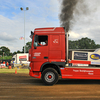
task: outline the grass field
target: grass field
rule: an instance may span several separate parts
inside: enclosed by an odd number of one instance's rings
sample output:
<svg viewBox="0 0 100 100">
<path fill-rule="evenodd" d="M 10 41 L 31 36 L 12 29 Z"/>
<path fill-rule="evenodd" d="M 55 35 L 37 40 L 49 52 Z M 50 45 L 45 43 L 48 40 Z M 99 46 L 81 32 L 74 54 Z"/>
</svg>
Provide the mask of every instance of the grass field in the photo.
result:
<svg viewBox="0 0 100 100">
<path fill-rule="evenodd" d="M 15 73 L 15 71 L 16 69 L 10 69 L 6 68 L 4 69 L 0 69 L 0 73 Z M 29 73 L 29 69 L 17 69 L 17 74 L 18 73 L 24 73 L 28 74 Z"/>
</svg>

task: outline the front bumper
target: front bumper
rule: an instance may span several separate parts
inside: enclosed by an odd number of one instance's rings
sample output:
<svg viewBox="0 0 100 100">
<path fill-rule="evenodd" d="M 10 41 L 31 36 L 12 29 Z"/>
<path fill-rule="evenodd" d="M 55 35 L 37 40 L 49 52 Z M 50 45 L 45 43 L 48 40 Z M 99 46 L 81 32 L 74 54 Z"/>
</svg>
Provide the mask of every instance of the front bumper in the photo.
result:
<svg viewBox="0 0 100 100">
<path fill-rule="evenodd" d="M 30 70 L 29 75 L 35 78 L 41 78 L 41 72 L 36 72 L 38 71 L 34 72 L 36 71 L 31 71 Z"/>
</svg>

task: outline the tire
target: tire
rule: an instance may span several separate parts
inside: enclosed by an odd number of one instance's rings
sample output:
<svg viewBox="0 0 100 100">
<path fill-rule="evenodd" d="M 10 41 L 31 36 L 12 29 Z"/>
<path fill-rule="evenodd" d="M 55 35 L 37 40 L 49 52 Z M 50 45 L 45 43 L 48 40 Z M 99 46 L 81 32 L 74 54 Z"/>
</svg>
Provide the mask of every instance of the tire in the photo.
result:
<svg viewBox="0 0 100 100">
<path fill-rule="evenodd" d="M 58 73 L 55 69 L 51 68 L 49 68 L 45 69 L 42 73 L 42 80 L 45 84 L 46 85 L 53 85 L 57 83 L 58 81 Z"/>
</svg>

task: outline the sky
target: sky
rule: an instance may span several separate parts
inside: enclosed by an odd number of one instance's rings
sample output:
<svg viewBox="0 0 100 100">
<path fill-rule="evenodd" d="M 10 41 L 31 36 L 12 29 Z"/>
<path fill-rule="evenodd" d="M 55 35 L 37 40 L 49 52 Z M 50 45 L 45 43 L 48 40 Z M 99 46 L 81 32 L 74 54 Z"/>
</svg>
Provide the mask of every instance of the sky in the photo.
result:
<svg viewBox="0 0 100 100">
<path fill-rule="evenodd" d="M 9 48 L 11 52 L 18 51 L 18 50 L 22 51 L 22 47 L 24 46 L 24 40 L 20 40 L 20 37 L 24 37 L 24 11 L 22 11 L 21 12 L 20 7 L 23 7 L 24 10 L 26 10 L 26 7 L 30 7 L 28 11 L 25 11 L 25 41 L 26 43 L 31 41 L 30 36 L 32 30 L 33 32 L 35 28 L 50 27 L 59 27 L 60 25 L 60 21 L 59 17 L 61 10 L 62 5 L 61 4 L 61 0 L 0 0 L 0 47 L 3 46 L 7 47 Z M 95 41 L 97 43 L 95 44 L 100 44 L 99 33 L 100 35 L 100 8 L 99 3 L 100 5 L 100 0 L 82 0 L 85 2 L 81 2 L 81 0 L 79 1 L 77 5 L 73 14 L 74 18 L 70 21 L 73 23 L 71 28 L 69 32 L 70 36 L 69 37 L 70 40 L 76 40 L 80 39 L 84 37 L 87 37 Z"/>
</svg>

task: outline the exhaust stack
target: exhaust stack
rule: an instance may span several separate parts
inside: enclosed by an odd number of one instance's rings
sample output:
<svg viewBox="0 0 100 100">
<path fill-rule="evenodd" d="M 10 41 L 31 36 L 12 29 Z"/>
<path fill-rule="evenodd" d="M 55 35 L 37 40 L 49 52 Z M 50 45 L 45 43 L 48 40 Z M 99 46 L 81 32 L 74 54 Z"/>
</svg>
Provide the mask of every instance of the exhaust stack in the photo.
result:
<svg viewBox="0 0 100 100">
<path fill-rule="evenodd" d="M 66 43 L 66 64 L 68 64 L 68 52 L 69 50 L 68 46 L 69 42 L 68 44 L 68 38 L 69 34 L 67 30 L 66 29 L 65 27 L 65 31 Z"/>
</svg>

